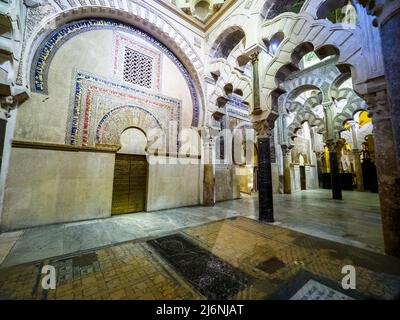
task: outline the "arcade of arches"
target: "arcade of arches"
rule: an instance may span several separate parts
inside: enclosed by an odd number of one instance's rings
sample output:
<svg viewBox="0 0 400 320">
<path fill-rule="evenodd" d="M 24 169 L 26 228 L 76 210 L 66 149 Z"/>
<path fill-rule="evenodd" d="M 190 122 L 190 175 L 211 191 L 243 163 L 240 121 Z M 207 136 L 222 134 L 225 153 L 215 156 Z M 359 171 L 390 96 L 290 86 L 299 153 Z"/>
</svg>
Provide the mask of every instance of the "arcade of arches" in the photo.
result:
<svg viewBox="0 0 400 320">
<path fill-rule="evenodd" d="M 0 261 L 6 267 L 138 239 L 151 238 L 210 223 L 241 224 L 240 228 L 269 228 L 324 238 L 337 244 L 366 248 L 386 258 L 400 257 L 400 22 L 400 2 L 393 0 L 278 0 L 175 1 L 107 0 L 1 0 L 0 5 L 1 24 L 0 45 L 0 159 L 1 163 L 0 214 Z M 37 252 L 28 245 L 53 228 L 62 226 L 64 234 L 70 225 L 80 227 L 93 236 L 86 247 L 83 243 L 66 251 L 66 240 L 62 240 L 63 252 L 50 248 Z M 108 223 L 113 225 L 108 240 L 101 239 L 100 230 Z M 60 240 L 54 234 L 43 242 L 42 247 Z M 2 244 L 3 236 L 18 234 L 15 240 Z M 155 240 L 147 245 L 165 254 Z M 203 296 L 225 298 L 220 295 L 199 290 Z M 187 232 L 194 238 L 201 235 L 196 230 Z M 194 297 L 182 292 L 181 298 Z M 263 268 L 277 268 L 266 263 Z"/>
</svg>

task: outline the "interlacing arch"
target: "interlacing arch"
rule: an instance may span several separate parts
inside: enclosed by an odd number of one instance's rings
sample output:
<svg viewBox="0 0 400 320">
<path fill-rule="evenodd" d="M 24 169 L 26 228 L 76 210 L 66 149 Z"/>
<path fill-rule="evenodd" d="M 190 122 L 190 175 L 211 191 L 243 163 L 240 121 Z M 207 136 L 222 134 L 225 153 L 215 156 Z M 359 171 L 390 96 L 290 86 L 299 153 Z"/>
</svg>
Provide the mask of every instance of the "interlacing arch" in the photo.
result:
<svg viewBox="0 0 400 320">
<path fill-rule="evenodd" d="M 362 99 L 360 97 L 356 96 L 353 100 L 348 100 L 348 102 L 344 108 L 343 108 L 342 112 L 336 115 L 334 119 L 334 131 L 339 132 L 344 130 L 344 125 L 347 121 L 352 120 L 354 119 L 354 115 L 360 111 L 365 111 L 367 110 L 367 106 L 366 102 Z"/>
<path fill-rule="evenodd" d="M 214 76 L 216 81 L 215 88 L 209 99 L 211 105 L 218 105 L 218 99 L 228 99 L 228 98 L 224 89 L 226 85 L 231 84 L 233 88 L 231 92 L 241 92 L 242 100 L 249 102 L 252 98 L 252 82 L 249 76 L 237 70 L 238 64 L 237 59 L 244 54 L 244 48 L 242 43 L 239 43 L 226 59 L 221 59 L 211 60 L 210 65 L 210 73 Z"/>
<path fill-rule="evenodd" d="M 288 135 L 289 141 L 293 141 L 293 140 L 296 136 L 296 132 L 301 129 L 304 122 L 308 122 L 311 128 L 312 127 L 317 127 L 317 133 L 324 134 L 326 132 L 324 120 L 316 116 L 312 111 L 308 110 L 304 110 L 302 111 L 297 113 L 292 123 L 292 124 L 289 125 L 288 130 Z"/>
<path fill-rule="evenodd" d="M 309 52 L 314 51 L 321 58 L 333 55 L 338 55 L 337 66 L 342 67 L 351 68 L 354 82 L 360 83 L 367 79 L 367 72 L 366 68 L 362 68 L 363 61 L 362 56 L 363 51 L 359 28 L 349 29 L 340 24 L 334 24 L 326 20 L 316 20 L 308 14 L 304 13 L 298 15 L 291 13 L 285 13 L 272 20 L 265 23 L 262 28 L 262 38 L 270 38 L 277 32 L 283 32 L 285 37 L 272 60 L 266 67 L 262 81 L 263 94 L 266 98 L 267 104 L 272 109 L 268 111 L 276 110 L 277 106 L 276 101 L 276 95 L 279 94 L 280 84 L 293 72 L 298 70 L 298 64 L 303 56 Z"/>
</svg>

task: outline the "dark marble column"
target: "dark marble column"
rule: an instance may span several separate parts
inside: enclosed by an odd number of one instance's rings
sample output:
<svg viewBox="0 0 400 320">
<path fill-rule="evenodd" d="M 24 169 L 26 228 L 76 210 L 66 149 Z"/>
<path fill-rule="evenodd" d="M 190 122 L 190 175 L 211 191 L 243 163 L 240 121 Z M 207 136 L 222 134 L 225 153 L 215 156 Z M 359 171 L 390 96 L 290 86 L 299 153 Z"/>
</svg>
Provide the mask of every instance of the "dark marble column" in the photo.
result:
<svg viewBox="0 0 400 320">
<path fill-rule="evenodd" d="M 214 173 L 215 167 L 214 169 L 215 161 L 215 142 L 209 140 L 204 143 L 204 167 L 203 190 L 203 205 L 211 207 L 215 205 L 215 177 Z"/>
<path fill-rule="evenodd" d="M 291 150 L 292 149 L 287 146 L 282 145 L 281 148 L 282 148 L 283 162 L 284 183 L 284 193 L 287 194 L 291 194 L 291 172 L 290 168 L 291 158 Z"/>
<path fill-rule="evenodd" d="M 395 142 L 393 138 L 393 129 L 391 121 L 390 111 L 386 94 L 386 91 L 382 91 L 365 96 L 368 105 L 368 109 L 373 120 L 375 149 L 375 153 L 381 211 L 385 249 L 385 253 L 395 256 L 400 257 L 400 186 L 396 180 L 398 174 L 396 157 L 395 152 Z"/>
<path fill-rule="evenodd" d="M 259 134 L 257 139 L 258 151 L 258 174 L 257 178 L 259 197 L 259 220 L 262 221 L 270 222 L 270 223 L 274 222 L 273 198 L 272 175 L 271 163 L 270 154 L 270 131 L 269 134 Z"/>
<path fill-rule="evenodd" d="M 322 168 L 322 160 L 321 162 L 322 154 L 324 153 L 320 152 L 315 152 L 316 156 L 317 165 L 318 181 L 318 186 L 321 190 L 323 188 L 322 173 L 323 173 Z"/>
<path fill-rule="evenodd" d="M 391 114 L 393 131 L 395 142 L 394 150 L 396 150 L 398 171 L 400 171 L 400 53 L 400 6 L 398 0 L 387 0 L 385 4 L 387 12 L 383 12 L 383 15 L 379 18 L 380 24 L 380 31 L 382 43 L 382 49 L 385 68 L 385 76 L 389 101 L 391 108 L 390 110 Z"/>
<path fill-rule="evenodd" d="M 339 167 L 338 163 L 337 148 L 336 143 L 332 142 L 328 144 L 330 162 L 331 172 L 331 173 L 332 195 L 334 200 L 341 200 L 343 199 L 341 185 Z"/>
</svg>

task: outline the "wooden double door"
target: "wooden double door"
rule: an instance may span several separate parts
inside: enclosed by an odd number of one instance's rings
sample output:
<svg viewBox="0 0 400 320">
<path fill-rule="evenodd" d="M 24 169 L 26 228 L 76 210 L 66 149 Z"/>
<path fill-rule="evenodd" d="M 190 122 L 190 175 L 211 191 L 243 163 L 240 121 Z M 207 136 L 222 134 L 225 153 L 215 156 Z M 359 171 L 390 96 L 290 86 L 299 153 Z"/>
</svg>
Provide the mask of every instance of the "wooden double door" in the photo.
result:
<svg viewBox="0 0 400 320">
<path fill-rule="evenodd" d="M 147 186 L 148 166 L 146 156 L 126 155 L 116 154 L 113 189 L 112 212 L 113 215 L 146 211 Z"/>
</svg>

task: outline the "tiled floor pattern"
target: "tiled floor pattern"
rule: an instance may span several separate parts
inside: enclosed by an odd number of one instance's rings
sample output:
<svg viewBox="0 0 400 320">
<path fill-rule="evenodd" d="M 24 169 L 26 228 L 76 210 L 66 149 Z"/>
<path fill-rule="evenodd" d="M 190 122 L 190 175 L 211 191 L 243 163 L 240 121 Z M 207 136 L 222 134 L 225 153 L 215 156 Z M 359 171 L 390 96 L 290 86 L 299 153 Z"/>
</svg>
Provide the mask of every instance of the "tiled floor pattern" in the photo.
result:
<svg viewBox="0 0 400 320">
<path fill-rule="evenodd" d="M 352 265 L 356 267 L 357 275 L 357 291 L 362 295 L 378 299 L 393 299 L 400 296 L 400 260 L 368 251 L 316 238 L 279 227 L 264 224 L 245 218 L 235 218 L 190 228 L 179 233 L 179 237 L 183 237 L 246 275 L 251 280 L 232 295 L 230 299 L 267 299 L 285 285 L 290 284 L 291 279 L 304 270 L 314 275 L 340 284 L 342 277 L 341 270 L 344 265 Z M 176 267 L 169 263 L 147 242 L 128 242 L 122 244 L 61 258 L 0 269 L 0 299 L 184 299 L 206 299 L 191 283 L 189 278 Z M 41 284 L 41 267 L 48 264 L 55 266 L 58 277 L 56 290 L 43 290 Z M 211 263 L 208 267 L 214 271 L 214 267 Z"/>
</svg>

